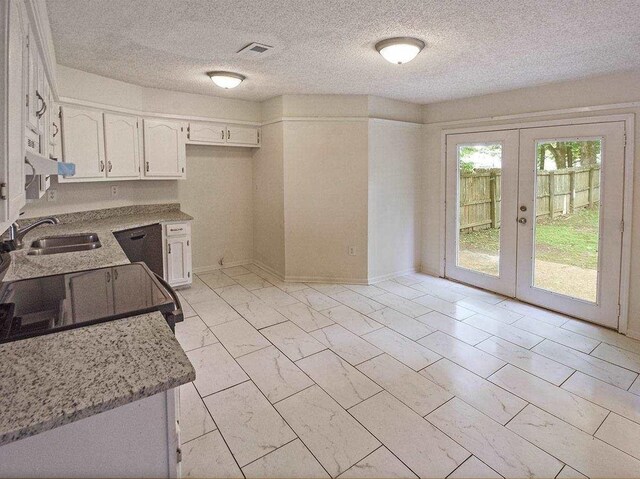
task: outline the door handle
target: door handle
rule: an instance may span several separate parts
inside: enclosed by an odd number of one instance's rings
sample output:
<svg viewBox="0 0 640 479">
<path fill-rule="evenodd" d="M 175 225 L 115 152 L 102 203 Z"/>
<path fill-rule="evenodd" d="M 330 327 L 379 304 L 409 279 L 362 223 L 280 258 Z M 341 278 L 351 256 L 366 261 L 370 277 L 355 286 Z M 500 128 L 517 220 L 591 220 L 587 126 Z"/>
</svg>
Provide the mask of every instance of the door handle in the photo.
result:
<svg viewBox="0 0 640 479">
<path fill-rule="evenodd" d="M 521 224 L 526 224 L 527 222 L 526 218 L 522 217 L 518 219 L 518 222 Z"/>
</svg>

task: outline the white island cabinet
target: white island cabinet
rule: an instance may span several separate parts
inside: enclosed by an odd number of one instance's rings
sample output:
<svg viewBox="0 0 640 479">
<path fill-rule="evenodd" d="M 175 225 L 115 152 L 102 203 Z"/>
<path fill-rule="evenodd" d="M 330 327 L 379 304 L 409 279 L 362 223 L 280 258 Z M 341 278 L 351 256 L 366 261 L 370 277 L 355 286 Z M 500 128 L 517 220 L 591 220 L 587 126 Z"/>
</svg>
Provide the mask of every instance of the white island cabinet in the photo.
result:
<svg viewBox="0 0 640 479">
<path fill-rule="evenodd" d="M 180 477 L 179 429 L 176 419 L 176 389 L 171 389 L 143 399 L 31 436 L 0 446 L 0 477 L 63 477 L 67 478 L 94 477 L 118 478 L 123 477 L 170 478 Z"/>
</svg>

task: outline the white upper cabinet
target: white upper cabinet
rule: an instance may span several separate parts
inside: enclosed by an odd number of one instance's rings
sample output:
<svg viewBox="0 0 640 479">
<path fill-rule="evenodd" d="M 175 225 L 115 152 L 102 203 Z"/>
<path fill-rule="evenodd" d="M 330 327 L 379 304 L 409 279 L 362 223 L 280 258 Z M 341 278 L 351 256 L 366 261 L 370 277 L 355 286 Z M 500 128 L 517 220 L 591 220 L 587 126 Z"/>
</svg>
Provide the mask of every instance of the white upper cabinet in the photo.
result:
<svg viewBox="0 0 640 479">
<path fill-rule="evenodd" d="M 186 140 L 186 124 L 178 121 L 155 119 L 144 119 L 144 163 L 143 173 L 145 178 L 185 178 Z"/>
<path fill-rule="evenodd" d="M 140 175 L 139 167 L 140 163 L 139 122 L 138 117 L 105 113 L 104 116 L 104 137 L 105 145 L 106 177 L 116 179 L 138 179 Z"/>
<path fill-rule="evenodd" d="M 257 126 L 228 124 L 208 122 L 190 122 L 188 130 L 187 142 L 195 144 L 221 145 L 255 147 L 259 146 L 260 142 L 260 130 Z"/>
<path fill-rule="evenodd" d="M 40 86 L 40 77 L 42 68 L 37 49 L 33 41 L 33 35 L 30 27 L 27 34 L 27 47 L 26 51 L 27 59 L 27 79 L 26 83 L 28 86 L 26 104 L 27 102 L 27 127 L 39 133 L 39 119 L 36 113 L 42 108 L 43 102 L 43 98 L 38 90 Z"/>
<path fill-rule="evenodd" d="M 255 146 L 259 145 L 259 139 L 260 131 L 257 127 L 237 125 L 227 125 L 227 143 L 230 144 L 246 146 Z"/>
<path fill-rule="evenodd" d="M 189 122 L 187 141 L 194 143 L 217 144 L 224 144 L 226 141 L 226 125 L 218 123 L 196 122 Z"/>
<path fill-rule="evenodd" d="M 25 147 L 26 97 L 26 42 L 28 30 L 26 15 L 21 2 L 11 0 L 0 5 L 0 18 L 5 18 L 6 23 L 1 26 L 9 30 L 4 32 L 7 41 L 0 44 L 1 63 L 4 67 L 7 90 L 0 95 L 0 123 L 5 125 L 0 134 L 0 144 L 3 150 L 0 156 L 0 181 L 1 187 L 0 206 L 0 233 L 19 217 L 21 208 L 26 204 L 25 183 Z"/>
<path fill-rule="evenodd" d="M 100 179 L 105 177 L 105 158 L 103 116 L 102 112 L 98 111 L 64 106 L 62 110 L 62 126 L 63 132 L 62 145 L 63 161 L 76 164 L 76 172 L 73 177 L 60 179 L 64 181 L 75 181 L 83 179 Z"/>
</svg>

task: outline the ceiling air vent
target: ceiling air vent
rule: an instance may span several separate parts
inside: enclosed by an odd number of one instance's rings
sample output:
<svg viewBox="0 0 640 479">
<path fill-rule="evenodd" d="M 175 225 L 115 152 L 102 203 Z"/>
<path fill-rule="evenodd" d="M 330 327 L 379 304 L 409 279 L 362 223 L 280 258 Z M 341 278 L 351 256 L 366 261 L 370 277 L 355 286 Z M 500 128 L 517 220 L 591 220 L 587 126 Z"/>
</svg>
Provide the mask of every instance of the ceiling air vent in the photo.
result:
<svg viewBox="0 0 640 479">
<path fill-rule="evenodd" d="M 264 58 L 272 53 L 273 47 L 268 45 L 254 42 L 247 45 L 237 52 L 238 54 L 248 58 L 253 58 L 255 59 L 260 58 Z"/>
</svg>

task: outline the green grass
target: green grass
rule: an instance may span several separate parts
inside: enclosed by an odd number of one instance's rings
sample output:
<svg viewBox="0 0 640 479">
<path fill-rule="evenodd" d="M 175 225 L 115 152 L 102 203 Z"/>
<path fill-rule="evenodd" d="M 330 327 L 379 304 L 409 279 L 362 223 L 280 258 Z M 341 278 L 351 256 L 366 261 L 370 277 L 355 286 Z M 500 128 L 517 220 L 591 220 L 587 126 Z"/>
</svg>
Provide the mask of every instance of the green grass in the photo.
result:
<svg viewBox="0 0 640 479">
<path fill-rule="evenodd" d="M 557 217 L 552 221 L 547 218 L 538 220 L 536 227 L 536 258 L 545 261 L 576 266 L 589 269 L 597 269 L 598 249 L 599 212 L 598 208 L 581 210 L 571 215 Z M 461 249 L 493 255 L 497 255 L 499 239 L 499 229 L 489 229 L 460 235 Z"/>
</svg>

